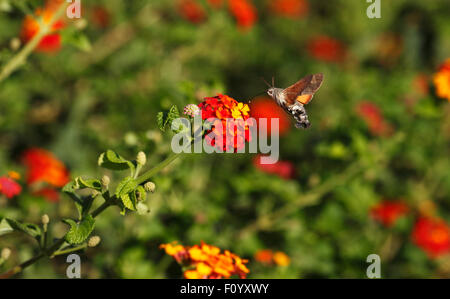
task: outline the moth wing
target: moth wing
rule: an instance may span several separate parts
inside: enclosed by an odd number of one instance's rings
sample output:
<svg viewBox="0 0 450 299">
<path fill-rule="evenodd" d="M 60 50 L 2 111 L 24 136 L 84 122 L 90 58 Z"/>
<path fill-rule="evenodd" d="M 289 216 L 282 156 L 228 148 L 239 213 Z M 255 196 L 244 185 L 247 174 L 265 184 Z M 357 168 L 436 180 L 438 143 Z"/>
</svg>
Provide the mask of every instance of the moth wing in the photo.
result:
<svg viewBox="0 0 450 299">
<path fill-rule="evenodd" d="M 303 78 L 291 86 L 283 90 L 284 97 L 286 101 L 289 105 L 293 105 L 296 101 L 297 102 L 304 105 L 309 103 L 312 99 L 314 95 L 321 86 L 323 81 L 323 73 L 318 73 L 320 74 L 309 75 Z"/>
</svg>

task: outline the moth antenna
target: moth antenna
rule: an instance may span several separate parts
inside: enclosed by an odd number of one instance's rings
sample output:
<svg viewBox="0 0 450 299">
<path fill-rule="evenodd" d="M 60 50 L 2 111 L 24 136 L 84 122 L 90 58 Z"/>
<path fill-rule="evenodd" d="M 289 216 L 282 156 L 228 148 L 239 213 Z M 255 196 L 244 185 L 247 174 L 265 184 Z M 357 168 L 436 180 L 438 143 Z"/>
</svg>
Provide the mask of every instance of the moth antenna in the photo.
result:
<svg viewBox="0 0 450 299">
<path fill-rule="evenodd" d="M 266 78 L 261 77 L 261 78 L 266 85 L 270 88 L 272 88 L 272 86 L 264 79 Z"/>
<path fill-rule="evenodd" d="M 275 87 L 274 78 L 274 76 L 272 76 L 272 87 Z"/>
<path fill-rule="evenodd" d="M 251 101 L 257 97 L 266 93 L 266 91 L 264 91 L 252 97 L 249 101 L 250 104 L 251 102 Z"/>
</svg>

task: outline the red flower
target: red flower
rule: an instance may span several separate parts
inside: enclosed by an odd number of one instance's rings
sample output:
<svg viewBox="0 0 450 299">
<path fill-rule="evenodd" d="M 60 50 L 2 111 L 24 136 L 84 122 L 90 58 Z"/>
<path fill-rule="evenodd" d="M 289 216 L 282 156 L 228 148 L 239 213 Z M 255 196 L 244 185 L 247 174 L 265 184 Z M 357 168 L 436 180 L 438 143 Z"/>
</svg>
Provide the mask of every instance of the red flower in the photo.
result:
<svg viewBox="0 0 450 299">
<path fill-rule="evenodd" d="M 380 109 L 374 104 L 370 102 L 360 102 L 357 107 L 357 112 L 360 117 L 365 121 L 368 126 L 370 131 L 373 135 L 380 136 L 389 136 L 393 130 L 392 126 L 385 121 Z"/>
<path fill-rule="evenodd" d="M 435 258 L 441 255 L 446 254 L 450 252 L 450 228 L 443 220 L 434 218 L 427 218 L 423 217 L 418 220 L 415 225 L 412 234 L 412 238 L 414 243 L 428 254 L 430 258 Z"/>
<path fill-rule="evenodd" d="M 252 3 L 247 0 L 229 0 L 229 9 L 231 13 L 236 19 L 239 27 L 243 29 L 248 29 L 252 27 L 257 20 L 257 13 L 256 9 Z"/>
<path fill-rule="evenodd" d="M 271 2 L 271 11 L 279 15 L 292 18 L 296 18 L 301 17 L 307 14 L 309 6 L 308 7 L 308 2 L 305 0 L 275 0 Z"/>
<path fill-rule="evenodd" d="M 250 109 L 247 104 L 240 103 L 228 96 L 219 94 L 219 96 L 207 98 L 197 106 L 201 109 L 202 115 L 202 119 L 211 122 L 212 128 L 206 132 L 205 140 L 212 146 L 224 151 L 236 151 L 243 148 L 245 146 L 245 142 L 249 142 L 251 139 L 250 128 L 254 125 L 249 116 Z"/>
<path fill-rule="evenodd" d="M 409 209 L 407 205 L 403 202 L 399 201 L 383 201 L 372 207 L 370 213 L 371 217 L 381 223 L 386 227 L 390 227 L 395 224 L 398 218 L 408 213 Z"/>
<path fill-rule="evenodd" d="M 288 133 L 291 128 L 291 121 L 288 117 L 283 109 L 276 104 L 274 100 L 266 97 L 262 97 L 255 100 L 251 102 L 252 117 L 258 121 L 258 127 L 261 128 L 262 126 L 261 118 L 267 119 L 267 124 L 264 129 L 270 136 L 271 130 L 271 119 L 275 118 L 279 118 L 279 134 L 282 135 Z"/>
<path fill-rule="evenodd" d="M 341 42 L 333 38 L 326 36 L 319 36 L 310 40 L 307 47 L 309 52 L 311 56 L 319 60 L 327 62 L 342 62 L 346 56 L 345 49 Z"/>
<path fill-rule="evenodd" d="M 272 263 L 273 259 L 273 251 L 269 249 L 262 249 L 264 250 L 259 250 L 255 253 L 254 258 L 257 262 L 268 265 Z"/>
<path fill-rule="evenodd" d="M 62 187 L 70 181 L 69 173 L 64 164 L 60 161 L 51 153 L 42 149 L 34 148 L 29 150 L 24 153 L 22 158 L 23 162 L 28 168 L 27 179 L 27 183 L 31 184 L 39 182 L 44 182 L 49 184 L 55 187 Z"/>
<path fill-rule="evenodd" d="M 2 176 L 4 177 L 0 177 L 0 193 L 5 195 L 8 199 L 12 198 L 20 194 L 22 189 L 20 185 L 10 177 Z"/>
<path fill-rule="evenodd" d="M 193 0 L 180 0 L 178 4 L 178 9 L 180 14 L 187 20 L 193 23 L 200 23 L 204 21 L 206 17 L 206 14 L 202 6 L 195 1 Z"/>
<path fill-rule="evenodd" d="M 265 173 L 272 174 L 276 175 L 284 179 L 288 180 L 293 178 L 295 174 L 295 168 L 293 164 L 291 162 L 287 161 L 278 161 L 273 164 L 263 164 L 261 163 L 261 159 L 262 155 L 258 155 L 254 158 L 253 162 L 254 166 L 259 170 Z"/>
<path fill-rule="evenodd" d="M 27 15 L 22 25 L 21 36 L 22 41 L 25 43 L 29 42 L 35 35 L 39 33 L 40 29 L 40 24 L 36 18 L 42 17 L 44 23 L 49 24 L 52 19 L 55 12 L 58 8 L 62 1 L 56 0 L 52 1 L 47 1 L 46 5 L 43 9 L 39 8 L 35 11 L 35 15 Z M 42 38 L 39 44 L 36 49 L 36 51 L 47 52 L 55 52 L 60 50 L 61 46 L 61 36 L 57 31 L 61 29 L 65 26 L 62 20 L 57 20 L 52 26 L 50 33 Z"/>
</svg>

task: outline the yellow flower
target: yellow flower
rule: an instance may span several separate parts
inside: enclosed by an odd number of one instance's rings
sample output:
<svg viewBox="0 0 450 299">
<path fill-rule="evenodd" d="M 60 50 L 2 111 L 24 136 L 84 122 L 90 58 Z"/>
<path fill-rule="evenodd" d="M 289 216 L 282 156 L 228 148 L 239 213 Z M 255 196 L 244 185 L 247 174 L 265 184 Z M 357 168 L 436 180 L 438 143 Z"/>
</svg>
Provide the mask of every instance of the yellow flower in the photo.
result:
<svg viewBox="0 0 450 299">
<path fill-rule="evenodd" d="M 277 265 L 282 266 L 288 266 L 290 263 L 290 259 L 285 253 L 278 251 L 274 253 L 273 258 L 274 261 Z"/>
<path fill-rule="evenodd" d="M 181 245 L 179 245 L 175 242 L 167 244 L 161 244 L 160 247 L 161 249 L 165 249 L 166 254 L 171 255 L 169 256 L 174 256 L 178 253 L 182 251 L 185 251 L 185 248 Z"/>
<path fill-rule="evenodd" d="M 450 100 L 450 59 L 447 59 L 441 66 L 438 71 L 434 76 L 433 80 L 436 90 L 437 95 L 442 98 L 446 98 L 449 102 Z"/>
</svg>

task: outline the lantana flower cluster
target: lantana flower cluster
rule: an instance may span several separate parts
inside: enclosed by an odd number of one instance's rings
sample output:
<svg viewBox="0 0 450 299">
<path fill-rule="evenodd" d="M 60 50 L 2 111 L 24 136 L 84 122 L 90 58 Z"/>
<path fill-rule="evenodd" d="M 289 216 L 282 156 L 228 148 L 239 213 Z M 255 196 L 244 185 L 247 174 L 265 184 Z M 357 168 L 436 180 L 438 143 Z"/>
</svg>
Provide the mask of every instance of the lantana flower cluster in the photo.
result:
<svg viewBox="0 0 450 299">
<path fill-rule="evenodd" d="M 70 177 L 69 172 L 65 165 L 50 152 L 46 150 L 38 148 L 31 148 L 23 153 L 22 158 L 22 163 L 27 169 L 25 177 L 27 186 L 30 187 L 32 194 L 36 196 L 41 196 L 50 201 L 55 202 L 59 200 L 59 194 L 57 189 L 61 188 L 70 181 Z M 22 191 L 22 187 L 19 183 L 21 176 L 16 172 L 12 171 L 6 176 L 0 177 L 0 194 L 4 195 L 9 199 L 19 195 Z"/>
<path fill-rule="evenodd" d="M 427 215 L 422 211 L 419 210 L 420 215 L 416 221 L 412 230 L 411 235 L 412 242 L 426 253 L 432 259 L 437 258 L 441 256 L 450 254 L 450 226 L 445 221 L 434 215 Z M 400 200 L 383 200 L 371 209 L 370 214 L 372 218 L 387 227 L 392 227 L 400 218 L 409 214 L 411 210 L 406 203 Z"/>
<path fill-rule="evenodd" d="M 229 278 L 233 276 L 237 276 L 240 278 L 246 278 L 246 276 L 250 271 L 246 266 L 247 260 L 243 259 L 227 250 L 222 253 L 220 248 L 203 243 L 189 247 L 180 245 L 176 242 L 160 245 L 160 248 L 165 250 L 166 253 L 174 258 L 185 269 L 184 276 L 187 279 L 212 279 Z"/>
<path fill-rule="evenodd" d="M 223 151 L 231 151 L 235 152 L 245 146 L 245 142 L 250 142 L 251 140 L 250 127 L 256 125 L 249 116 L 250 109 L 248 105 L 237 101 L 228 96 L 219 94 L 218 96 L 205 98 L 203 102 L 198 105 L 201 111 L 201 115 L 203 120 L 210 123 L 211 127 L 206 133 L 205 139 L 208 144 Z"/>
<path fill-rule="evenodd" d="M 63 2 L 62 0 L 48 0 L 43 8 L 39 8 L 36 10 L 34 15 L 27 15 L 22 25 L 21 36 L 22 41 L 25 43 L 29 42 L 32 38 L 40 32 L 41 26 L 38 19 L 42 17 L 42 22 L 47 25 L 52 21 L 54 15 L 59 7 Z M 36 51 L 45 52 L 55 52 L 60 50 L 61 46 L 61 36 L 58 31 L 65 27 L 63 20 L 57 20 L 52 26 L 49 34 L 45 35 L 41 40 L 36 49 Z"/>
</svg>

